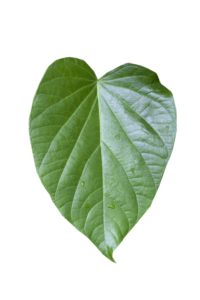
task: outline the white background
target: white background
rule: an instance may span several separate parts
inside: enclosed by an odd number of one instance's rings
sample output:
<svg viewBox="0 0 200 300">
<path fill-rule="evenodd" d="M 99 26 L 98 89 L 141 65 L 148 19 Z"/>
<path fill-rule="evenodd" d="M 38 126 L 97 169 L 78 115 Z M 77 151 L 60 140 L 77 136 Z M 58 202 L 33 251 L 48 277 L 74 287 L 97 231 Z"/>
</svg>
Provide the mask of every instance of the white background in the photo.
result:
<svg viewBox="0 0 200 300">
<path fill-rule="evenodd" d="M 0 80 L 1 84 L 0 93 L 1 108 L 0 112 L 1 148 L 0 163 L 1 185 L 0 212 L 0 300 L 65 300 L 121 299 L 154 300 L 200 300 L 200 294 L 200 158 L 200 96 L 199 92 L 200 80 L 200 49 L 199 44 L 200 12 L 197 1 L 160 0 L 80 1 L 43 1 L 3 0 L 0 5 L 0 43 Z M 51 201 L 49 196 L 41 184 L 35 170 L 28 135 L 28 119 L 33 96 L 46 67 L 56 59 L 68 56 L 83 58 L 94 69 L 98 77 L 121 64 L 130 62 L 143 65 L 157 72 L 162 83 L 173 92 L 176 104 L 178 117 L 178 129 L 175 147 L 158 192 L 151 207 L 114 253 L 116 264 L 109 261 L 80 233 L 61 216 Z"/>
</svg>

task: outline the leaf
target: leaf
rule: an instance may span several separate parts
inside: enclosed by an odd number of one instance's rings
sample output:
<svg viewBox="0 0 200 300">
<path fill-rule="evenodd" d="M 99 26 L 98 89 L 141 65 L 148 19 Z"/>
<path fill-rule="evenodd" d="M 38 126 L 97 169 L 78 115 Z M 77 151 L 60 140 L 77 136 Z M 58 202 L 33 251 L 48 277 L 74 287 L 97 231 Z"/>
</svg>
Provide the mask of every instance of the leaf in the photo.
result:
<svg viewBox="0 0 200 300">
<path fill-rule="evenodd" d="M 64 217 L 90 239 L 104 255 L 113 260 L 112 255 L 113 251 L 150 206 L 160 183 L 165 168 L 173 147 L 176 129 L 176 113 L 172 93 L 162 85 L 154 72 L 146 68 L 129 63 L 121 66 L 108 73 L 98 80 L 94 72 L 84 61 L 73 58 L 65 58 L 56 61 L 48 68 L 37 90 L 33 103 L 30 118 L 30 135 L 33 153 L 37 171 L 43 184 L 51 196 L 53 201 Z"/>
</svg>

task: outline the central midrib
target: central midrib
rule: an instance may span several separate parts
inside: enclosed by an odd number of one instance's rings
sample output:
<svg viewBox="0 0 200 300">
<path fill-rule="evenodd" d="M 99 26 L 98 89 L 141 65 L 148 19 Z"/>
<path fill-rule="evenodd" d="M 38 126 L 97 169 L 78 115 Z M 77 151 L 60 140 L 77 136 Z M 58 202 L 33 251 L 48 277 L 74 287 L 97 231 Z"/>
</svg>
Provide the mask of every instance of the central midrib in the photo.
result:
<svg viewBox="0 0 200 300">
<path fill-rule="evenodd" d="M 99 139 L 100 147 L 101 163 L 102 181 L 102 199 L 103 217 L 103 227 L 104 241 L 102 241 L 106 244 L 105 224 L 105 213 L 104 196 L 104 184 L 103 167 L 102 149 L 102 138 L 101 121 L 101 107 L 100 103 L 99 90 L 100 80 L 97 80 L 97 100 L 98 104 L 99 120 Z"/>
</svg>

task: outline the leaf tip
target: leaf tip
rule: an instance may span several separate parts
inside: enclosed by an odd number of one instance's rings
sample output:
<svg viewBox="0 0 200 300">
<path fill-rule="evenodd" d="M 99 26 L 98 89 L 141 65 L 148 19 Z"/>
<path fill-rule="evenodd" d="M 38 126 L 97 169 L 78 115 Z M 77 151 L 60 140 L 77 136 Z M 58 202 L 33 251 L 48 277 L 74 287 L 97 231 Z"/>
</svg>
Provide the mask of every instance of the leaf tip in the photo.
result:
<svg viewBox="0 0 200 300">
<path fill-rule="evenodd" d="M 106 247 L 102 249 L 100 249 L 100 250 L 104 256 L 108 258 L 108 259 L 114 263 L 116 263 L 115 259 L 113 257 L 113 250 L 115 249 L 111 249 L 113 248 L 106 246 L 108 247 Z"/>
<path fill-rule="evenodd" d="M 113 253 L 105 254 L 103 253 L 108 259 L 114 263 L 116 263 L 115 259 L 113 257 Z"/>
</svg>

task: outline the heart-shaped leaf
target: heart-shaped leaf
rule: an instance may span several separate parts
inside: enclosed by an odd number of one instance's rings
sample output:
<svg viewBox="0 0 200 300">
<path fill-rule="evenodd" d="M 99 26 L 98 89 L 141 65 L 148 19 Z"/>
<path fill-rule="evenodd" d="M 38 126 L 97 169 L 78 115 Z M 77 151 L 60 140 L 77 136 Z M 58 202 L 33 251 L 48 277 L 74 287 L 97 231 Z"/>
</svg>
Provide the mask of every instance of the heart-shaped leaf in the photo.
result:
<svg viewBox="0 0 200 300">
<path fill-rule="evenodd" d="M 113 251 L 150 206 L 161 180 L 165 168 L 173 147 L 176 129 L 176 113 L 172 93 L 162 85 L 154 72 L 146 68 L 132 64 L 126 64 L 117 68 L 98 79 L 93 71 L 84 61 L 73 58 L 65 58 L 56 61 L 48 68 L 37 90 L 33 103 L 30 119 L 30 137 L 37 171 L 43 184 L 51 196 L 52 200 L 63 215 L 69 221 L 92 241 L 104 255 L 113 260 L 112 255 Z"/>
</svg>

